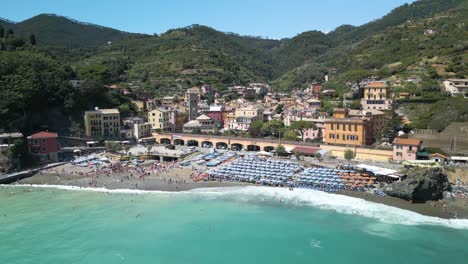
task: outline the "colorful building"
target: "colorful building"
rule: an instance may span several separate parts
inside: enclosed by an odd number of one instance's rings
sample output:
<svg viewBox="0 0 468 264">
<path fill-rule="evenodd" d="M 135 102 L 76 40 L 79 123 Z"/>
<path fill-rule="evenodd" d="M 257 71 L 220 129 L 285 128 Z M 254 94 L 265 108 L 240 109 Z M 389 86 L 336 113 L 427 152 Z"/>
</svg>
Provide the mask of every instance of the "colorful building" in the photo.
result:
<svg viewBox="0 0 468 264">
<path fill-rule="evenodd" d="M 28 143 L 28 147 L 31 153 L 36 154 L 40 156 L 40 162 L 58 162 L 58 150 L 59 148 L 57 140 L 58 135 L 56 133 L 46 132 L 40 132 L 27 137 Z"/>
<path fill-rule="evenodd" d="M 412 160 L 417 160 L 417 154 L 422 148 L 422 144 L 423 142 L 419 139 L 414 139 L 416 138 L 411 139 L 401 138 L 395 138 L 393 142 L 393 160 L 399 161 Z"/>
<path fill-rule="evenodd" d="M 382 82 L 372 82 L 364 87 L 364 96 L 361 100 L 362 109 L 365 110 L 373 109 L 380 110 L 390 110 L 392 105 L 392 101 L 389 94 L 388 88 L 386 84 Z"/>
<path fill-rule="evenodd" d="M 102 138 L 120 138 L 120 114 L 118 109 L 98 109 L 93 111 L 86 111 L 84 115 L 85 132 L 87 137 Z"/>
<path fill-rule="evenodd" d="M 187 122 L 183 127 L 183 132 L 186 133 L 211 133 L 213 134 L 217 132 L 217 129 L 215 123 L 211 118 L 206 115 L 201 115 L 194 120 Z"/>
<path fill-rule="evenodd" d="M 336 109 L 333 114 L 333 117 L 325 120 L 325 125 L 324 142 L 327 144 L 331 144 L 350 145 L 357 146 L 370 145 L 372 144 L 374 135 L 372 127 L 372 123 L 371 118 L 367 117 L 349 117 L 349 109 Z"/>
</svg>

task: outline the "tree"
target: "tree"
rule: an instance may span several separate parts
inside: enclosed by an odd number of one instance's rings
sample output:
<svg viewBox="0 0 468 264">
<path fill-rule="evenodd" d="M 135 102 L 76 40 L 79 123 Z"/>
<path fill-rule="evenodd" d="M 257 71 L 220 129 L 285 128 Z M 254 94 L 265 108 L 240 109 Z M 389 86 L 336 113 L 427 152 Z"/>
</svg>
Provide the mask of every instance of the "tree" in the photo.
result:
<svg viewBox="0 0 468 264">
<path fill-rule="evenodd" d="M 121 144 L 117 142 L 107 141 L 105 143 L 105 147 L 111 151 L 112 152 L 116 152 L 114 153 L 121 151 L 122 149 L 122 148 Z"/>
<path fill-rule="evenodd" d="M 131 147 L 128 145 L 127 144 L 124 148 L 127 155 L 128 155 L 128 153 Z"/>
<path fill-rule="evenodd" d="M 275 149 L 276 152 L 278 156 L 282 156 L 286 155 L 286 150 L 284 146 L 282 145 L 278 145 Z"/>
<path fill-rule="evenodd" d="M 175 150 L 175 146 L 171 144 L 167 145 L 166 144 L 165 148 L 171 150 Z"/>
<path fill-rule="evenodd" d="M 262 128 L 262 132 L 265 136 L 274 135 L 278 137 L 280 137 L 280 133 L 281 133 L 284 126 L 283 122 L 279 120 L 273 120 L 263 124 Z"/>
<path fill-rule="evenodd" d="M 148 145 L 147 148 L 147 153 L 150 153 L 153 147 L 152 145 Z"/>
<path fill-rule="evenodd" d="M 381 139 L 385 142 L 391 143 L 397 135 L 398 129 L 401 127 L 402 123 L 402 117 L 397 114 L 394 109 L 390 109 L 392 110 L 387 111 L 385 115 L 385 121 L 384 126 L 382 130 L 382 134 Z"/>
<path fill-rule="evenodd" d="M 293 153 L 297 161 L 298 159 L 298 161 L 301 160 L 301 153 L 299 152 L 295 152 Z"/>
<path fill-rule="evenodd" d="M 298 134 L 294 131 L 286 131 L 284 134 L 283 139 L 289 141 L 296 141 L 298 136 Z"/>
<path fill-rule="evenodd" d="M 260 136 L 261 136 L 262 130 L 263 125 L 264 125 L 263 121 L 262 121 L 259 120 L 252 123 L 251 124 L 249 128 L 249 133 L 252 138 L 254 138 Z"/>
<path fill-rule="evenodd" d="M 348 150 L 345 150 L 344 154 L 344 158 L 349 161 L 355 158 L 355 152 L 350 149 L 346 149 Z"/>
<path fill-rule="evenodd" d="M 5 34 L 5 30 L 0 24 L 0 38 L 3 38 Z"/>
<path fill-rule="evenodd" d="M 320 152 L 316 152 L 314 155 L 315 158 L 320 161 L 322 160 L 322 156 Z"/>
<path fill-rule="evenodd" d="M 344 78 L 346 79 L 344 80 L 351 82 L 355 82 L 359 90 L 359 93 L 361 93 L 361 85 L 360 85 L 362 81 L 363 80 L 371 75 L 369 71 L 364 69 L 355 69 L 347 72 Z"/>
<path fill-rule="evenodd" d="M 36 38 L 34 34 L 30 34 L 29 39 L 31 45 L 34 46 L 36 45 Z"/>
<path fill-rule="evenodd" d="M 278 104 L 275 110 L 277 114 L 281 114 L 282 113 L 284 109 L 284 105 L 282 104 Z"/>
<path fill-rule="evenodd" d="M 290 129 L 297 131 L 301 136 L 301 137 L 304 142 L 305 132 L 306 130 L 311 129 L 317 129 L 317 127 L 313 122 L 300 120 L 301 121 L 296 121 L 291 123 Z"/>
</svg>

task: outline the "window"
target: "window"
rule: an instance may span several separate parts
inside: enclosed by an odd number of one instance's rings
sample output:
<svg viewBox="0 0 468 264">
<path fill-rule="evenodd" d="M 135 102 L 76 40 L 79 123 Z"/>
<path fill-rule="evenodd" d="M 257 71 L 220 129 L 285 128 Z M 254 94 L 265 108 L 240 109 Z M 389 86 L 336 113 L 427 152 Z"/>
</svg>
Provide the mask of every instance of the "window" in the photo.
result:
<svg viewBox="0 0 468 264">
<path fill-rule="evenodd" d="M 338 122 L 337 126 L 337 130 L 340 130 L 340 124 Z"/>
<path fill-rule="evenodd" d="M 412 146 L 409 146 L 409 151 L 412 151 Z"/>
<path fill-rule="evenodd" d="M 42 146 L 42 151 L 46 151 L 46 146 Z"/>
<path fill-rule="evenodd" d="M 334 124 L 332 122 L 331 124 L 331 128 L 333 131 L 334 128 Z"/>
<path fill-rule="evenodd" d="M 346 131 L 346 124 L 343 124 L 343 131 Z"/>
<path fill-rule="evenodd" d="M 45 137 L 44 139 L 43 137 L 42 142 L 45 143 L 46 141 Z"/>
<path fill-rule="evenodd" d="M 342 140 L 345 140 L 345 134 L 342 135 Z"/>
<path fill-rule="evenodd" d="M 354 131 L 357 132 L 357 124 L 355 124 L 354 127 Z"/>
<path fill-rule="evenodd" d="M 398 157 L 402 157 L 402 153 L 401 152 L 397 152 L 396 155 Z"/>
</svg>

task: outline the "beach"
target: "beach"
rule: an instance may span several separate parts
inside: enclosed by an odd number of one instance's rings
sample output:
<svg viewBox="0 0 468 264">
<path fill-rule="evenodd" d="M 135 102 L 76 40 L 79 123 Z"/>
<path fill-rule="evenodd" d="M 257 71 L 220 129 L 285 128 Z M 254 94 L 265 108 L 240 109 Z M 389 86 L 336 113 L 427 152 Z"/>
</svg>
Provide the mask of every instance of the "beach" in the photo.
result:
<svg viewBox="0 0 468 264">
<path fill-rule="evenodd" d="M 162 169 L 154 171 L 143 176 L 133 169 L 126 172 L 122 171 L 120 172 L 116 171 L 109 173 L 100 174 L 86 167 L 84 168 L 68 164 L 36 174 L 29 178 L 24 179 L 14 184 L 39 185 L 53 185 L 70 186 L 86 188 L 103 188 L 111 190 L 123 189 L 132 190 L 159 191 L 167 191 L 174 192 L 205 188 L 233 187 L 240 186 L 252 186 L 252 184 L 237 182 L 201 181 L 195 181 L 195 177 L 202 171 L 207 169 L 202 166 L 181 166 L 177 163 L 168 162 L 161 164 Z M 464 199 L 446 199 L 433 203 L 429 202 L 412 204 L 407 201 L 398 198 L 387 196 L 379 196 L 364 192 L 346 191 L 342 190 L 337 194 L 363 199 L 367 201 L 390 206 L 418 213 L 424 215 L 447 219 L 455 218 L 455 212 L 458 218 L 468 218 L 468 208 Z M 449 209 L 444 211 L 444 204 Z M 271 188 L 282 188 L 280 187 L 268 187 Z"/>
</svg>

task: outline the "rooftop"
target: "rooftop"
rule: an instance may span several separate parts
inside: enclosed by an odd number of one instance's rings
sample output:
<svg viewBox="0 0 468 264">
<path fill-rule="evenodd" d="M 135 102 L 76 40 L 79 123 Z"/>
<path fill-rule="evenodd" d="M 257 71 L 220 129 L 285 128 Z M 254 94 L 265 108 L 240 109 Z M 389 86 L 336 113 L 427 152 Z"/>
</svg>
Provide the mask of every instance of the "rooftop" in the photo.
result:
<svg viewBox="0 0 468 264">
<path fill-rule="evenodd" d="M 58 136 L 57 133 L 45 132 L 41 132 L 34 134 L 28 137 L 29 138 L 56 138 Z"/>
<path fill-rule="evenodd" d="M 204 114 L 202 115 L 200 115 L 200 116 L 195 119 L 197 120 L 212 120 L 210 117 Z"/>
<path fill-rule="evenodd" d="M 86 113 L 93 113 L 110 114 L 117 114 L 121 113 L 117 110 L 119 109 L 100 109 L 96 110 L 86 111 Z"/>
<path fill-rule="evenodd" d="M 386 84 L 382 82 L 374 82 L 367 84 L 366 87 L 373 88 L 382 88 L 386 87 Z"/>
<path fill-rule="evenodd" d="M 393 144 L 406 145 L 411 145 L 416 146 L 422 144 L 422 141 L 419 139 L 413 139 L 399 138 L 395 138 L 393 142 Z"/>
<path fill-rule="evenodd" d="M 0 138 L 16 138 L 23 137 L 23 134 L 18 132 L 14 132 L 12 133 L 0 133 Z"/>
<path fill-rule="evenodd" d="M 292 153 L 296 152 L 304 154 L 314 155 L 316 153 L 320 151 L 320 148 L 306 147 L 296 147 L 291 150 Z"/>
</svg>

